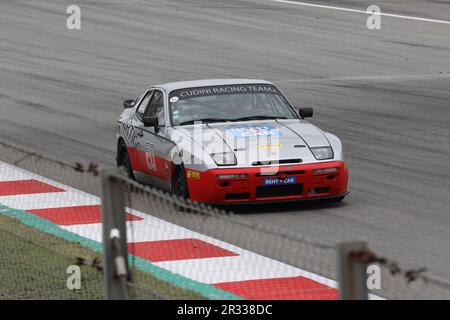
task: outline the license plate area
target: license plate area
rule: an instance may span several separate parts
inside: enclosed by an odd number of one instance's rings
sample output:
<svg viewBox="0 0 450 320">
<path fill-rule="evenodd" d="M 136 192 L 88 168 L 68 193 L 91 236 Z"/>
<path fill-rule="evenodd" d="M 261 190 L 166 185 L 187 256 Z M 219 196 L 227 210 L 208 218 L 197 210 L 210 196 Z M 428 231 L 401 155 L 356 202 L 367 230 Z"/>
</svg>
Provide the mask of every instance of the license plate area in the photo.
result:
<svg viewBox="0 0 450 320">
<path fill-rule="evenodd" d="M 301 196 L 303 191 L 303 184 L 282 184 L 284 185 L 256 186 L 256 198 L 265 198 L 282 197 L 297 196 Z"/>
<path fill-rule="evenodd" d="M 263 183 L 264 186 L 270 186 L 289 185 L 295 184 L 297 183 L 297 179 L 296 176 L 287 176 L 285 177 L 272 177 L 264 178 Z"/>
</svg>

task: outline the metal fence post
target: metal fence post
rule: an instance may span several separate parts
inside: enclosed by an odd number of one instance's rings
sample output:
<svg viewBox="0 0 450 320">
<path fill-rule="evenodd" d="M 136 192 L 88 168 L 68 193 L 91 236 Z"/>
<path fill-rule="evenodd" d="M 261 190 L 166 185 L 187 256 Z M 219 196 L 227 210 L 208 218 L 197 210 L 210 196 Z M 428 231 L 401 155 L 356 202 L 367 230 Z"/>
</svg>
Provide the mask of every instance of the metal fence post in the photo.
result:
<svg viewBox="0 0 450 320">
<path fill-rule="evenodd" d="M 368 300 L 367 277 L 367 264 L 361 261 L 358 261 L 353 253 L 364 251 L 367 249 L 365 242 L 353 242 L 347 242 L 339 244 L 338 250 L 339 274 L 339 300 Z"/>
<path fill-rule="evenodd" d="M 104 269 L 105 295 L 107 300 L 118 300 L 129 299 L 127 280 L 129 273 L 127 255 L 126 237 L 125 214 L 125 200 L 124 183 L 116 177 L 122 173 L 117 169 L 108 169 L 101 172 L 102 184 L 102 212 L 104 259 Z"/>
</svg>

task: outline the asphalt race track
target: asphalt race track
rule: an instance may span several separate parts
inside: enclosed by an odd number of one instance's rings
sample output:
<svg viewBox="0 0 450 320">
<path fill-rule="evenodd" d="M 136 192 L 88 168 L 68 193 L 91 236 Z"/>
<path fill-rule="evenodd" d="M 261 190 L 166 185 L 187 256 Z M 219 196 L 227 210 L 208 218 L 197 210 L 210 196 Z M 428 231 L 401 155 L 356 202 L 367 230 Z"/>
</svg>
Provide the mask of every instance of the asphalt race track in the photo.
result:
<svg viewBox="0 0 450 320">
<path fill-rule="evenodd" d="M 66 9 L 72 0 L 2 0 L 0 7 L 0 138 L 58 159 L 69 161 L 94 161 L 104 166 L 114 165 L 115 137 L 115 121 L 122 109 L 122 101 L 136 96 L 151 84 L 182 80 L 210 78 L 260 78 L 276 82 L 295 105 L 315 106 L 315 115 L 311 122 L 340 136 L 343 140 L 351 176 L 351 193 L 343 204 L 300 204 L 261 206 L 237 209 L 249 218 L 288 228 L 322 242 L 335 242 L 347 239 L 367 240 L 374 249 L 409 266 L 428 268 L 433 275 L 449 280 L 450 271 L 450 24 L 381 16 L 382 30 L 367 30 L 366 25 L 367 14 L 263 0 L 169 0 L 165 1 L 135 0 L 76 0 L 82 11 L 82 29 L 70 31 L 66 27 Z M 399 1 L 377 1 L 383 12 L 439 20 L 450 20 L 450 1 Z M 323 1 L 315 3 L 365 10 L 371 1 Z"/>
</svg>

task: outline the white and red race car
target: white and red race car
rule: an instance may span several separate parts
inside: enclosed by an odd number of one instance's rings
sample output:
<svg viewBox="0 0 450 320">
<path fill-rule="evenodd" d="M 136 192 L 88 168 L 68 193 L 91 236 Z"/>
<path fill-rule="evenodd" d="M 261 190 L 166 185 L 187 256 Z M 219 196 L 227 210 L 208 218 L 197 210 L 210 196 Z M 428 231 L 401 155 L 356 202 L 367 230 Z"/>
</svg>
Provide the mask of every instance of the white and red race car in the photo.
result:
<svg viewBox="0 0 450 320">
<path fill-rule="evenodd" d="M 341 141 L 334 135 L 322 130 L 303 119 L 313 115 L 312 108 L 294 108 L 274 84 L 261 80 L 235 79 L 218 79 L 170 83 L 150 87 L 139 97 L 124 102 L 125 109 L 118 120 L 117 133 L 117 164 L 124 168 L 129 177 L 172 192 L 176 195 L 207 203 L 248 203 L 276 201 L 325 199 L 342 200 L 348 193 L 348 171 L 344 161 Z"/>
</svg>

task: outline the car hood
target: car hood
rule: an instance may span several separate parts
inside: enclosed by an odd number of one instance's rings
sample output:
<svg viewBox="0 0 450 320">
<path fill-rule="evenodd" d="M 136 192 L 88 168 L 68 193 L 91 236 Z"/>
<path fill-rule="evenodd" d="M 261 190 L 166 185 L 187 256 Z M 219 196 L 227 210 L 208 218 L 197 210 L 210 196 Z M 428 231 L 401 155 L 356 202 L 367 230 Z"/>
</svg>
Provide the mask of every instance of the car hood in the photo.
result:
<svg viewBox="0 0 450 320">
<path fill-rule="evenodd" d="M 309 148 L 318 147 L 329 146 L 330 144 L 323 131 L 306 121 L 298 119 L 278 119 L 274 120 L 216 123 L 203 124 L 196 126 L 184 126 L 180 128 L 204 149 L 207 153 L 234 152 L 236 157 L 238 166 L 256 165 L 257 162 L 263 162 L 261 165 L 270 161 L 273 163 L 279 162 L 284 164 L 305 163 L 317 162 Z"/>
</svg>

